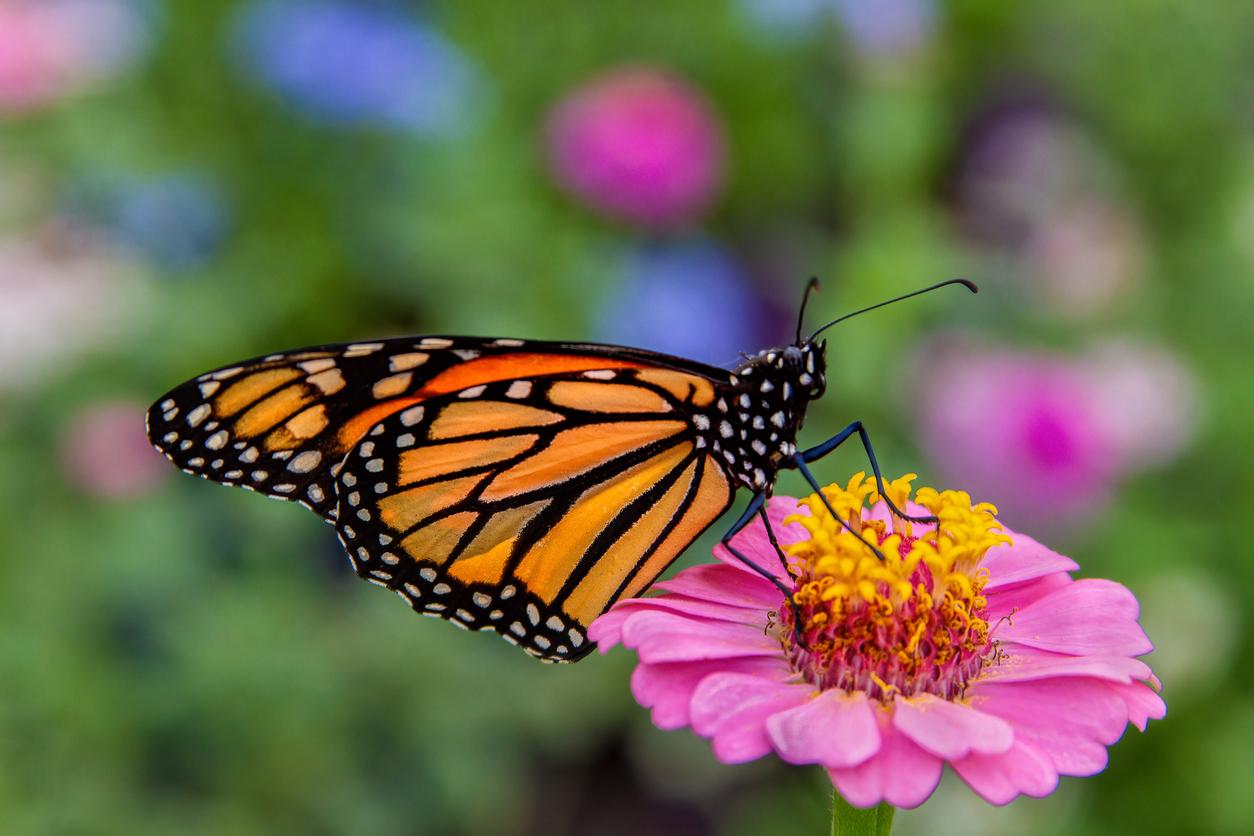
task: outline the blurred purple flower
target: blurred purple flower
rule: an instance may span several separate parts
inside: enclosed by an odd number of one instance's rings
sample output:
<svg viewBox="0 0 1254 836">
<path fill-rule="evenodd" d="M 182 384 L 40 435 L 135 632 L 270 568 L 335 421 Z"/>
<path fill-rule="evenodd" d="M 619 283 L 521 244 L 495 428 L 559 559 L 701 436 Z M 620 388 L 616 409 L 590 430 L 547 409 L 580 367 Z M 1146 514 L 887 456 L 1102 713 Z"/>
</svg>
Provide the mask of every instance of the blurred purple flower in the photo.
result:
<svg viewBox="0 0 1254 836">
<path fill-rule="evenodd" d="M 86 493 L 103 499 L 119 499 L 141 496 L 152 491 L 171 471 L 164 458 L 152 448 L 144 429 L 145 404 L 124 400 L 112 400 L 93 404 L 76 415 L 62 438 L 60 459 L 63 471 L 70 482 Z"/>
<path fill-rule="evenodd" d="M 1089 376 L 1078 365 L 1044 354 L 1009 351 L 974 352 L 969 346 L 936 350 L 935 345 L 923 354 L 926 359 L 919 370 L 922 400 L 922 440 L 925 451 L 938 468 L 944 481 L 958 483 L 994 503 L 1007 523 L 1031 531 L 1079 522 L 1099 514 L 1123 465 L 1118 444 L 1104 424 Z"/>
<path fill-rule="evenodd" d="M 235 29 L 245 65 L 263 83 L 310 117 L 333 124 L 354 126 L 375 125 L 430 136 L 456 135 L 467 129 L 475 117 L 481 90 L 479 73 L 463 53 L 440 34 L 400 10 L 386 5 L 335 0 L 260 0 L 244 7 Z"/>
<path fill-rule="evenodd" d="M 1093 314 L 1111 308 L 1133 288 L 1144 271 L 1147 256 L 1139 226 L 1127 212 L 1112 202 L 1095 201 L 1084 203 L 1077 202 L 1032 231 L 1022 254 L 1037 296 L 1057 312 L 1073 316 Z"/>
<path fill-rule="evenodd" d="M 0 114 L 9 113 L 19 114 L 39 109 L 120 72 L 133 62 L 147 44 L 149 26 L 134 4 L 123 0 L 4 0 L 0 5 Z"/>
<path fill-rule="evenodd" d="M 700 241 L 642 247 L 629 253 L 621 268 L 619 284 L 609 296 L 600 316 L 599 337 L 608 342 L 642 347 L 723 366 L 733 362 L 741 352 L 756 348 L 765 329 L 763 302 L 755 292 L 743 267 L 725 250 L 711 242 Z"/>
<path fill-rule="evenodd" d="M 103 227 L 116 242 L 140 252 L 164 268 L 175 271 L 195 267 L 213 258 L 227 238 L 230 223 L 227 203 L 217 185 L 203 174 L 192 172 L 174 172 L 149 178 L 93 181 L 77 184 L 68 199 L 69 211 Z"/>
<path fill-rule="evenodd" d="M 962 222 L 978 243 L 1012 258 L 1031 295 L 1054 313 L 1072 316 L 1093 314 L 1113 307 L 1133 289 L 1144 270 L 1148 256 L 1138 220 L 1121 196 L 1111 161 L 1073 119 L 1040 97 L 1006 100 L 991 109 L 976 124 L 962 162 L 957 187 Z"/>
<path fill-rule="evenodd" d="M 0 366 L 0 390 L 36 383 L 82 353 L 100 351 L 109 340 L 122 335 L 133 322 L 144 297 L 130 265 L 92 236 L 79 229 L 62 225 L 17 238 L 0 238 Z"/>
<path fill-rule="evenodd" d="M 688 83 L 662 70 L 642 66 L 615 70 L 576 89 L 556 106 L 549 118 L 548 135 L 550 164 L 557 182 L 594 209 L 609 216 L 652 227 L 672 227 L 692 222 L 701 216 L 718 193 L 723 173 L 724 151 L 722 128 L 706 98 Z"/>
</svg>

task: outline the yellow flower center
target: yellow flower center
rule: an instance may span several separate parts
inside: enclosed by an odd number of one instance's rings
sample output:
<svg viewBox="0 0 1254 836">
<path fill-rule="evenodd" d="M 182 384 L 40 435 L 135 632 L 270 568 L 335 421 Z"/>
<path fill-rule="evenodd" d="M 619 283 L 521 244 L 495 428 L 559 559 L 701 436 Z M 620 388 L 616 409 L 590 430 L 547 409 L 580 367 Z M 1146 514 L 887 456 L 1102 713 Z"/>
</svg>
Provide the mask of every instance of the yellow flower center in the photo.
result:
<svg viewBox="0 0 1254 836">
<path fill-rule="evenodd" d="M 864 692 L 886 703 L 897 694 L 933 693 L 948 699 L 960 696 L 965 685 L 994 657 L 982 593 L 988 574 L 979 565 L 991 547 L 1011 541 L 1000 530 L 995 508 L 987 503 L 973 504 L 967 492 L 919 488 L 912 499 L 940 521 L 936 524 L 915 523 L 881 513 L 873 517 L 870 509 L 881 499 L 873 478 L 858 472 L 844 488 L 834 484 L 822 489 L 827 501 L 848 527 L 835 520 L 816 494 L 800 501 L 811 513 L 791 515 L 786 521 L 801 524 L 810 537 L 785 548 L 795 583 L 795 606 L 783 608 L 781 639 L 795 667 L 820 687 Z M 898 508 L 906 509 L 915 473 L 886 484 L 886 492 Z M 884 559 L 866 546 L 875 543 Z"/>
</svg>

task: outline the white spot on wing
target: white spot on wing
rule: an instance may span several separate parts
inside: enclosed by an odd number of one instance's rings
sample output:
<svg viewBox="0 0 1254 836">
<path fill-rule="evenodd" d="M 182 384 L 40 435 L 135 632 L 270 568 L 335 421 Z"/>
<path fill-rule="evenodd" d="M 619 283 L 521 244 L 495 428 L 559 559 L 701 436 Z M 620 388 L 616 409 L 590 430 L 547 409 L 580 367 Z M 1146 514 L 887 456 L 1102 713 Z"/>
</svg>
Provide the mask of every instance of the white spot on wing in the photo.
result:
<svg viewBox="0 0 1254 836">
<path fill-rule="evenodd" d="M 422 352 L 412 352 L 392 356 L 389 360 L 389 369 L 393 372 L 401 372 L 410 370 L 425 363 L 429 358 L 429 354 Z"/>
<path fill-rule="evenodd" d="M 208 437 L 205 441 L 205 446 L 211 450 L 220 450 L 225 446 L 228 439 L 228 434 L 226 430 L 221 430 Z"/>
<path fill-rule="evenodd" d="M 307 473 L 312 471 L 321 462 L 322 456 L 321 452 L 316 450 L 307 450 L 300 453 L 290 460 L 287 466 L 288 470 L 298 473 Z"/>
<path fill-rule="evenodd" d="M 186 414 L 186 421 L 190 426 L 195 427 L 204 421 L 211 414 L 211 407 L 206 403 L 202 403 Z"/>
<path fill-rule="evenodd" d="M 400 415 L 400 420 L 403 425 L 407 427 L 413 426 L 422 420 L 424 412 L 424 406 L 419 405 L 403 411 Z"/>
<path fill-rule="evenodd" d="M 516 399 L 527 398 L 530 394 L 532 389 L 532 385 L 531 381 L 519 380 L 511 383 L 506 392 L 506 396 L 510 398 Z"/>
<path fill-rule="evenodd" d="M 428 337 L 422 339 L 419 344 L 422 348 L 448 348 L 453 345 L 453 341 L 445 338 Z"/>
<path fill-rule="evenodd" d="M 458 397 L 465 399 L 475 398 L 481 395 L 487 387 L 483 385 L 478 385 L 467 388 L 458 393 Z"/>
<path fill-rule="evenodd" d="M 308 374 L 316 374 L 336 367 L 335 359 L 329 358 L 321 358 L 302 362 L 298 364 L 299 368 Z"/>
<path fill-rule="evenodd" d="M 583 377 L 596 380 L 613 380 L 616 376 L 616 372 L 613 370 L 591 370 L 583 372 Z"/>
</svg>

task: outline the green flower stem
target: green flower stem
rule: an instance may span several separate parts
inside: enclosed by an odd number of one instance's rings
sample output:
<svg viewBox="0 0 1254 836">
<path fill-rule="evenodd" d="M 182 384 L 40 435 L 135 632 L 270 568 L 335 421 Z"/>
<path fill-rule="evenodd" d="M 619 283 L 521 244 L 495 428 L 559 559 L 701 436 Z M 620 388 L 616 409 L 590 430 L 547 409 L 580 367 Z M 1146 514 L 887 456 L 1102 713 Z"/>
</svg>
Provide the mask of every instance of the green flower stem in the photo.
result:
<svg viewBox="0 0 1254 836">
<path fill-rule="evenodd" d="M 849 803 L 834 789 L 831 835 L 836 836 L 890 836 L 895 808 L 885 803 L 869 809 L 856 808 Z"/>
</svg>

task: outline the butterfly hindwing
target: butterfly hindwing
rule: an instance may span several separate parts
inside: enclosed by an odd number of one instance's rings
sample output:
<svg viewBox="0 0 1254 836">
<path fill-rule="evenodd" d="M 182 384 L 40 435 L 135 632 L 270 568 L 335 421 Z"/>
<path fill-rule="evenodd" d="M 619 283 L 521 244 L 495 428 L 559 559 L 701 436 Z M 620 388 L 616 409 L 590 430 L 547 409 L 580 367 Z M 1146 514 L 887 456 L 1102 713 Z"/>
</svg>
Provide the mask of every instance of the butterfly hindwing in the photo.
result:
<svg viewBox="0 0 1254 836">
<path fill-rule="evenodd" d="M 732 485 L 694 432 L 690 416 L 713 398 L 713 388 L 700 377 L 673 369 L 619 368 L 493 381 L 425 400 L 383 418 L 346 457 L 337 475 L 338 531 L 360 576 L 393 589 L 418 612 L 445 618 L 469 629 L 493 630 L 537 656 L 554 661 L 573 660 L 590 651 L 585 628 L 616 599 L 643 591 L 731 503 Z"/>
</svg>

